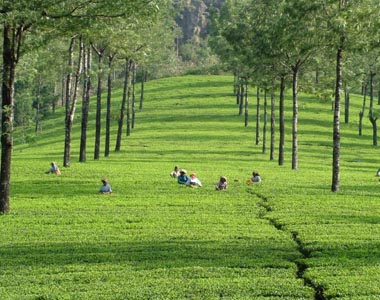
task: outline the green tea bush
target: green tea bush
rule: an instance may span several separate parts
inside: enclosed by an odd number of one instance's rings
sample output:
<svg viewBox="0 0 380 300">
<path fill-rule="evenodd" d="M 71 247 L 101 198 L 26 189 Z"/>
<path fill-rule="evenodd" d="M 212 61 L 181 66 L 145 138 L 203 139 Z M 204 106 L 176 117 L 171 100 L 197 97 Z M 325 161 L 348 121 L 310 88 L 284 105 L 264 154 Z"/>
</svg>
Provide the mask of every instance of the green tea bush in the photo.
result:
<svg viewBox="0 0 380 300">
<path fill-rule="evenodd" d="M 376 299 L 380 293 L 373 281 L 379 279 L 379 182 L 375 175 L 379 162 L 376 147 L 371 146 L 370 125 L 365 121 L 362 138 L 357 136 L 357 113 L 361 106 L 361 97 L 351 96 L 352 121 L 342 126 L 341 171 L 341 192 L 331 194 L 332 120 L 331 105 L 300 93 L 299 130 L 299 169 L 291 171 L 291 100 L 286 98 L 286 131 L 285 164 L 281 166 L 269 159 L 269 147 L 264 155 L 261 144 L 255 145 L 254 129 L 255 119 L 253 106 L 256 101 L 251 97 L 249 126 L 245 127 L 232 93 L 232 76 L 183 76 L 147 82 L 143 110 L 136 113 L 136 125 L 130 137 L 123 134 L 122 150 L 92 161 L 92 147 L 94 143 L 94 129 L 88 132 L 88 158 L 86 163 L 79 163 L 80 107 L 74 122 L 70 168 L 63 168 L 64 112 L 62 108 L 42 122 L 41 132 L 32 143 L 17 143 L 13 154 L 11 192 L 11 212 L 0 217 L 0 299 L 215 299 L 315 299 L 318 292 L 327 299 Z M 197 173 L 204 187 L 193 189 L 179 185 L 169 175 L 175 165 Z M 99 195 L 98 190 L 103 176 L 109 179 L 114 192 L 110 195 Z M 229 190 L 215 191 L 214 186 L 222 174 L 228 177 Z M 44 174 L 52 160 L 58 162 L 62 172 L 60 176 Z M 253 170 L 258 170 L 263 180 L 261 184 L 252 185 L 245 184 Z M 121 92 L 115 92 L 112 101 L 113 115 L 120 109 Z M 112 118 L 111 150 L 115 142 L 117 118 Z M 90 129 L 94 123 L 94 111 L 91 111 Z"/>
</svg>

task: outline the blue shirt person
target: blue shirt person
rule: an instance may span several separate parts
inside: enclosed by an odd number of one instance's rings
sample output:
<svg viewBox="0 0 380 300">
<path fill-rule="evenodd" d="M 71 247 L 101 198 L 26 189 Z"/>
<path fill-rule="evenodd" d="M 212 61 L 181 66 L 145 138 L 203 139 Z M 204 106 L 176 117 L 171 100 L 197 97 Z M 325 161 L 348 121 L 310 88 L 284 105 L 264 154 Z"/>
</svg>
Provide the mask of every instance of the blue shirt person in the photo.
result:
<svg viewBox="0 0 380 300">
<path fill-rule="evenodd" d="M 108 179 L 103 178 L 102 180 L 101 178 L 102 185 L 99 190 L 99 193 L 105 194 L 109 194 L 112 193 L 112 189 L 109 183 Z"/>
<path fill-rule="evenodd" d="M 181 184 L 186 184 L 186 183 L 189 179 L 187 175 L 186 176 L 187 172 L 185 169 L 183 169 L 180 171 L 180 175 L 177 178 L 178 183 Z"/>
</svg>

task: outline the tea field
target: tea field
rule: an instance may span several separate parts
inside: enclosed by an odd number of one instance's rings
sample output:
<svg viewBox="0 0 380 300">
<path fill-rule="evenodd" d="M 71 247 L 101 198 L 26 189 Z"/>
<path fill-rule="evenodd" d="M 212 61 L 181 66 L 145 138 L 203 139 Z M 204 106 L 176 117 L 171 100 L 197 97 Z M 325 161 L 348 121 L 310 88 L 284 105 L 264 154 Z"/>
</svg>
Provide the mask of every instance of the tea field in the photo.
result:
<svg viewBox="0 0 380 300">
<path fill-rule="evenodd" d="M 267 150 L 263 153 L 261 144 L 255 144 L 255 123 L 256 99 L 250 95 L 250 118 L 248 127 L 244 127 L 244 116 L 239 116 L 230 76 L 184 76 L 147 81 L 143 109 L 136 112 L 136 122 L 130 136 L 123 135 L 122 150 L 93 161 L 94 130 L 89 132 L 87 163 L 79 163 L 80 105 L 74 123 L 70 168 L 63 168 L 64 112 L 62 107 L 42 121 L 42 130 L 36 137 L 33 132 L 16 130 L 12 165 L 10 214 L 0 216 L 0 298 L 6 300 L 57 300 L 102 299 L 106 300 L 169 299 L 241 300 L 308 299 L 366 300 L 380 299 L 380 183 L 375 174 L 380 164 L 379 148 L 372 145 L 372 130 L 368 118 L 364 120 L 363 136 L 358 137 L 358 116 L 362 100 L 360 96 L 351 96 L 350 123 L 341 122 L 341 175 L 340 190 L 337 194 L 330 191 L 332 175 L 332 117 L 331 104 L 300 93 L 299 118 L 299 170 L 291 170 L 291 135 L 292 103 L 289 90 L 286 100 L 286 130 L 285 163 L 280 167 L 277 162 L 278 133 L 276 129 L 275 160 L 269 160 L 269 129 L 267 135 Z M 181 186 L 169 175 L 175 165 L 197 174 L 203 185 L 200 189 Z M 121 97 L 121 90 L 113 93 L 111 150 L 114 148 Z M 98 191 L 103 177 L 109 178 L 113 191 L 112 195 L 99 195 Z M 216 191 L 214 187 L 221 175 L 227 176 L 229 187 L 227 191 Z M 62 175 L 45 174 L 51 161 L 56 161 L 61 168 Z M 263 177 L 260 184 L 245 184 L 254 169 Z M 91 102 L 91 128 L 94 128 L 95 102 Z M 261 142 L 263 136 L 261 119 Z"/>
</svg>

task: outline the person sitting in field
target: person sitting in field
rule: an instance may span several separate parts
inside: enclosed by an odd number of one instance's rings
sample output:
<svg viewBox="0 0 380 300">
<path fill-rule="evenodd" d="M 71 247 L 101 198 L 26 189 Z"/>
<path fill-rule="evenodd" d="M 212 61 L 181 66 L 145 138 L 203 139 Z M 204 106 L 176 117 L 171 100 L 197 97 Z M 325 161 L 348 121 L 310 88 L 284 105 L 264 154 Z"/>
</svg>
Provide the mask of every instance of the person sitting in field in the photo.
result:
<svg viewBox="0 0 380 300">
<path fill-rule="evenodd" d="M 99 190 L 99 193 L 104 194 L 110 194 L 112 193 L 112 189 L 109 183 L 108 179 L 103 178 L 102 180 L 101 178 L 102 185 Z"/>
<path fill-rule="evenodd" d="M 192 173 L 188 179 L 188 181 L 186 183 L 187 186 L 194 187 L 200 187 L 202 186 L 201 182 L 197 177 L 195 173 Z"/>
<path fill-rule="evenodd" d="M 260 176 L 258 172 L 257 171 L 253 171 L 252 176 L 251 178 L 247 180 L 247 184 L 256 183 L 258 183 L 262 181 Z"/>
<path fill-rule="evenodd" d="M 225 176 L 221 176 L 219 182 L 216 184 L 215 189 L 218 190 L 226 190 L 228 188 L 227 179 Z"/>
<path fill-rule="evenodd" d="M 56 162 L 51 162 L 50 166 L 51 164 L 51 166 L 49 170 L 44 173 L 48 174 L 53 174 L 60 175 L 61 173 L 59 168 Z"/>
<path fill-rule="evenodd" d="M 180 172 L 179 176 L 177 178 L 177 182 L 180 184 L 186 184 L 187 180 L 188 182 L 189 177 L 187 175 L 187 171 L 184 169 L 183 168 Z"/>
<path fill-rule="evenodd" d="M 170 174 L 171 177 L 174 178 L 178 178 L 178 177 L 180 174 L 179 166 L 177 164 L 174 168 L 174 169 Z"/>
</svg>

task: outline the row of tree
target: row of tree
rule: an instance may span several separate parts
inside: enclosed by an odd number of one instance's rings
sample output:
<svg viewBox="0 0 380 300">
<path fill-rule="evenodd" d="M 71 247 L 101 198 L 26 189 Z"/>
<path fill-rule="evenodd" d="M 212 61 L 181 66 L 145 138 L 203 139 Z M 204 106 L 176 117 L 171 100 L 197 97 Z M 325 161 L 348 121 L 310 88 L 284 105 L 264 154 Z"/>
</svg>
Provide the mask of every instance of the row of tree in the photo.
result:
<svg viewBox="0 0 380 300">
<path fill-rule="evenodd" d="M 238 75 L 241 86 L 248 79 L 251 84 L 271 93 L 271 151 L 270 158 L 274 160 L 274 129 L 275 125 L 274 94 L 279 88 L 279 164 L 283 165 L 285 127 L 284 120 L 284 95 L 287 84 L 291 83 L 293 104 L 292 125 L 292 169 L 298 169 L 298 97 L 299 85 L 308 91 L 312 91 L 321 95 L 327 90 L 333 90 L 333 161 L 331 190 L 335 192 L 339 191 L 340 172 L 339 167 L 341 98 L 345 89 L 346 100 L 345 111 L 349 109 L 348 102 L 350 89 L 370 82 L 372 100 L 374 77 L 380 66 L 378 59 L 380 51 L 380 34 L 378 30 L 380 23 L 380 2 L 375 0 L 360 0 L 356 1 L 342 0 L 289 0 L 285 1 L 269 0 L 227 0 L 220 13 L 214 12 L 211 43 L 212 47 L 219 55 Z M 371 100 L 368 114 L 375 133 L 378 111 Z"/>
<path fill-rule="evenodd" d="M 143 69 L 164 64 L 172 59 L 174 54 L 175 26 L 172 0 L 144 0 L 94 1 L 82 0 L 70 1 L 4 0 L 0 5 L 0 14 L 2 18 L 2 91 L 0 197 L 0 213 L 9 212 L 10 181 L 13 141 L 13 130 L 15 122 L 22 125 L 29 116 L 21 111 L 31 102 L 25 101 L 32 99 L 35 112 L 35 128 L 38 133 L 41 118 L 44 112 L 55 109 L 55 105 L 64 105 L 66 114 L 65 123 L 64 165 L 69 167 L 71 156 L 71 132 L 78 100 L 82 99 L 80 161 L 86 161 L 86 143 L 89 101 L 92 93 L 96 93 L 96 132 L 94 150 L 94 159 L 99 158 L 100 148 L 102 93 L 104 77 L 107 81 L 107 102 L 105 155 L 109 155 L 110 108 L 112 79 L 120 77 L 124 84 L 124 93 L 120 109 L 118 138 L 115 147 L 116 151 L 120 150 L 121 134 L 126 110 L 131 107 L 128 103 L 136 72 L 137 63 Z M 14 118 L 15 110 L 19 115 Z M 127 110 L 127 115 L 134 113 Z M 127 127 L 132 123 L 128 120 Z M 20 100 L 15 102 L 15 96 Z"/>
</svg>

